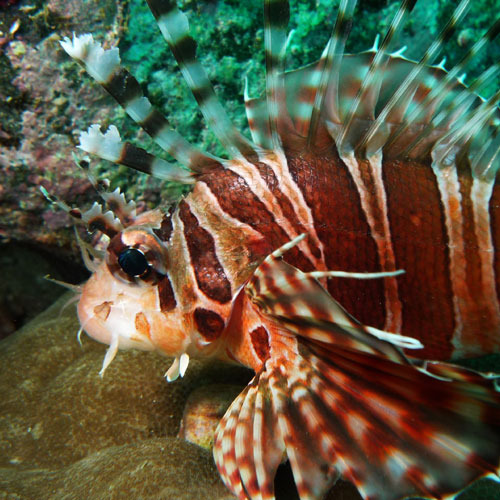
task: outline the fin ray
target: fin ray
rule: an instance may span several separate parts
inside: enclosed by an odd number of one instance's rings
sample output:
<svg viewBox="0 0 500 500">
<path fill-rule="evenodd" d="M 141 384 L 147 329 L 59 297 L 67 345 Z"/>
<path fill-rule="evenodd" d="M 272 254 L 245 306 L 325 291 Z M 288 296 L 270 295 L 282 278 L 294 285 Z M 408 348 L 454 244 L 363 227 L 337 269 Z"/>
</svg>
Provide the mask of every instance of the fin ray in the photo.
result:
<svg viewBox="0 0 500 500">
<path fill-rule="evenodd" d="M 172 52 L 187 83 L 199 105 L 201 111 L 208 123 L 223 146 L 233 158 L 253 158 L 257 156 L 257 146 L 253 144 L 238 131 L 231 122 L 227 114 L 217 98 L 213 87 L 203 67 L 196 58 L 196 43 L 189 33 L 189 24 L 186 16 L 178 8 L 175 0 L 162 1 L 158 0 L 146 0 L 157 21 L 159 27 Z"/>
<path fill-rule="evenodd" d="M 87 71 L 124 109 L 131 118 L 152 137 L 154 141 L 183 165 L 194 171 L 201 171 L 220 161 L 212 155 L 202 152 L 190 144 L 178 133 L 170 128 L 168 121 L 150 102 L 144 94 L 139 83 L 125 68 L 120 65 L 120 58 L 118 48 L 106 50 L 87 33 L 72 39 L 67 38 L 60 43 L 67 53 L 85 67 Z"/>
<path fill-rule="evenodd" d="M 340 473 L 355 484 L 365 500 L 394 500 L 414 495 L 437 499 L 461 489 L 480 477 L 499 474 L 500 434 L 500 395 L 495 386 L 500 377 L 494 375 L 484 376 L 473 371 L 446 363 L 426 363 L 409 359 L 394 345 L 371 335 L 369 329 L 349 317 L 317 281 L 281 260 L 282 254 L 300 241 L 300 237 L 272 253 L 262 262 L 243 290 L 242 300 L 249 301 L 249 306 L 238 310 L 253 308 L 269 330 L 269 354 L 260 371 L 222 419 L 216 439 L 216 450 L 226 449 L 226 454 L 215 451 L 216 461 L 226 484 L 240 498 L 252 498 L 252 490 L 262 484 L 257 469 L 267 485 L 275 474 L 280 452 L 284 448 L 290 462 L 301 500 L 320 499 Z M 255 459 L 255 440 L 266 437 L 253 430 L 261 428 L 262 416 L 256 409 L 257 401 L 266 403 L 266 419 L 272 425 L 273 460 L 269 461 L 265 452 Z"/>
</svg>

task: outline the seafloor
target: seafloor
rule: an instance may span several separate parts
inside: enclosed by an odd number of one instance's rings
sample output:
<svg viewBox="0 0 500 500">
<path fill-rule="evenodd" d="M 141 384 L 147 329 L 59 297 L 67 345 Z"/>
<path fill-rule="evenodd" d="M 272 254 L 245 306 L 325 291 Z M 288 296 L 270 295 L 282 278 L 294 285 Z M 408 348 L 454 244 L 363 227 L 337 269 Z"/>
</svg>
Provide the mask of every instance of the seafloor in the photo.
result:
<svg viewBox="0 0 500 500">
<path fill-rule="evenodd" d="M 215 499 L 230 498 L 219 478 L 208 451 L 177 436 L 184 421 L 182 435 L 205 445 L 215 422 L 239 388 L 227 385 L 228 380 L 242 387 L 250 374 L 245 370 L 218 364 L 192 362 L 184 380 L 167 385 L 162 376 L 170 361 L 148 353 L 120 353 L 101 381 L 98 375 L 105 347 L 83 337 L 83 347 L 76 342 L 77 323 L 72 305 L 60 313 L 61 303 L 19 329 L 55 300 L 61 289 L 43 279 L 44 275 L 76 283 L 85 279 L 69 218 L 40 195 L 39 185 L 72 206 L 89 207 L 97 195 L 72 158 L 79 132 L 92 123 L 116 124 L 126 139 L 135 141 L 154 152 L 159 152 L 86 74 L 61 51 L 58 41 L 71 33 L 92 32 L 108 45 L 119 44 L 123 60 L 142 83 L 154 102 L 164 109 L 174 127 L 188 139 L 215 153 L 222 153 L 213 135 L 207 128 L 162 39 L 144 1 L 86 0 L 0 0 L 0 228 L 0 337 L 10 335 L 0 346 L 0 498 L 33 500 L 44 499 L 116 498 Z M 251 96 L 262 91 L 263 37 L 260 2 L 186 0 L 179 3 L 188 14 L 201 57 L 229 113 L 241 129 L 245 130 L 242 93 L 244 76 L 248 78 Z M 292 1 L 292 26 L 295 30 L 289 46 L 289 66 L 293 68 L 317 59 L 328 37 L 334 11 L 329 0 Z M 144 206 L 166 205 L 181 189 L 100 161 L 91 161 L 98 179 L 106 178 Z M 416 59 L 456 5 L 455 1 L 421 0 L 401 37 L 399 45 L 408 45 L 408 56 Z M 399 2 L 379 0 L 361 1 L 348 48 L 353 52 L 370 48 L 377 33 L 382 33 Z M 500 10 L 499 0 L 473 0 L 470 14 L 445 49 L 449 68 L 493 21 Z M 500 490 L 485 481 L 461 496 L 461 500 L 500 500 Z M 491 45 L 475 66 L 472 78 L 500 58 L 499 42 Z M 348 483 L 341 483 L 328 495 L 330 500 L 354 500 L 360 497 Z M 281 499 L 293 499 L 289 470 L 281 471 L 278 490 Z M 497 80 L 486 93 L 500 88 Z M 205 395 L 223 395 L 216 402 Z"/>
</svg>

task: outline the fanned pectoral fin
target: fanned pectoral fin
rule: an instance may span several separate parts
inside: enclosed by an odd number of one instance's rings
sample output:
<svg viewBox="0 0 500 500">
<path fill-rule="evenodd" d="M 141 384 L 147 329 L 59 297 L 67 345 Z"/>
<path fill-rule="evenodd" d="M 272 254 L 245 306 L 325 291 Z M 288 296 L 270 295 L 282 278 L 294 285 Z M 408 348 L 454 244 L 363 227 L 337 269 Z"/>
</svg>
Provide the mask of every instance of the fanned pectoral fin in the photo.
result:
<svg viewBox="0 0 500 500">
<path fill-rule="evenodd" d="M 274 478 L 278 467 L 284 456 L 285 445 L 280 435 L 273 399 L 270 392 L 269 372 L 262 372 L 256 376 L 245 390 L 241 393 L 228 410 L 219 424 L 216 434 L 214 446 L 214 457 L 221 476 L 226 485 L 239 499 L 265 500 L 274 499 Z"/>
<path fill-rule="evenodd" d="M 321 342 L 300 339 L 294 348 L 292 337 L 285 337 L 278 342 L 282 357 L 268 359 L 263 369 L 233 404 L 220 423 L 215 444 L 215 459 L 226 485 L 241 499 L 274 499 L 273 483 L 277 467 L 287 453 L 301 500 L 321 499 L 340 474 L 355 484 L 364 499 L 395 500 L 415 496 L 437 499 L 460 490 L 476 479 L 489 474 L 498 480 L 498 461 L 500 454 L 500 396 L 495 390 L 493 380 L 465 369 L 441 363 L 429 365 L 425 370 L 410 364 L 402 364 L 371 354 L 330 348 Z"/>
<path fill-rule="evenodd" d="M 428 371 L 422 371 L 409 364 L 399 364 L 370 354 L 327 350 L 321 344 L 306 342 L 300 352 L 313 371 L 320 398 L 330 409 L 332 416 L 330 425 L 336 428 L 330 438 L 339 461 L 338 466 L 344 476 L 355 484 L 364 498 L 397 499 L 413 495 L 440 499 L 444 494 L 456 492 L 478 478 L 491 473 L 498 478 L 498 463 L 500 455 L 500 396 L 495 390 L 493 381 L 469 370 L 442 363 L 428 366 Z"/>
<path fill-rule="evenodd" d="M 296 389 L 290 382 L 281 360 L 276 363 L 270 361 L 233 403 L 219 424 L 214 445 L 214 456 L 220 473 L 227 487 L 242 500 L 274 500 L 274 480 L 278 466 L 286 457 L 290 460 L 298 490 L 302 499 L 311 498 L 319 498 L 337 478 L 338 474 L 334 470 L 332 458 L 317 451 L 317 442 L 309 435 L 302 411 L 295 403 Z"/>
<path fill-rule="evenodd" d="M 269 256 L 257 269 L 245 289 L 246 297 L 266 324 L 270 340 L 269 355 L 259 373 L 233 404 L 221 422 L 216 439 L 215 457 L 221 474 L 229 488 L 242 499 L 273 499 L 273 478 L 284 451 L 289 460 L 301 500 L 321 499 L 340 473 L 356 485 L 364 499 L 396 500 L 415 496 L 440 499 L 465 487 L 476 479 L 488 475 L 498 481 L 500 450 L 500 394 L 494 385 L 499 379 L 445 363 L 413 362 L 402 353 L 399 347 L 412 346 L 412 339 L 376 330 L 361 324 L 347 314 L 315 279 L 314 273 L 303 273 L 279 259 L 289 245 Z"/>
</svg>

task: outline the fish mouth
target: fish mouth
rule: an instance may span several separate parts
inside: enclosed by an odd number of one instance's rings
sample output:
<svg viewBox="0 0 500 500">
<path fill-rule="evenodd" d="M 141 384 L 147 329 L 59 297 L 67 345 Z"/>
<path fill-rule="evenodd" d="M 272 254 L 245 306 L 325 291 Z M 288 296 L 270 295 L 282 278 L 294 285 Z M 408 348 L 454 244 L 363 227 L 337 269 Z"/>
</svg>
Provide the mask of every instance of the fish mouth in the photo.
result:
<svg viewBox="0 0 500 500">
<path fill-rule="evenodd" d="M 105 265 L 101 265 L 83 287 L 77 309 L 77 311 L 81 327 L 90 337 L 99 342 L 113 346 L 117 349 L 127 349 L 154 350 L 155 347 L 150 337 L 150 323 L 147 316 L 147 312 L 150 306 L 147 302 L 147 293 L 139 287 L 130 287 L 113 278 L 107 270 Z"/>
</svg>

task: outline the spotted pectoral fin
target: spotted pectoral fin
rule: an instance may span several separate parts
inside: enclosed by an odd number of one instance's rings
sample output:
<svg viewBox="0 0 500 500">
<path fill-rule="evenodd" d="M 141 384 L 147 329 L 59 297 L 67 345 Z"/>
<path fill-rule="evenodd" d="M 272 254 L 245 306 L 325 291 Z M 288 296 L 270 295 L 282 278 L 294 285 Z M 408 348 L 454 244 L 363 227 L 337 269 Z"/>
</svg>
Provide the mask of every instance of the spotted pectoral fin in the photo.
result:
<svg viewBox="0 0 500 500">
<path fill-rule="evenodd" d="M 270 341 L 268 356 L 260 371 L 221 421 L 215 443 L 215 458 L 222 476 L 228 487 L 242 499 L 273 498 L 272 483 L 283 449 L 289 460 L 301 500 L 322 498 L 339 473 L 356 485 L 364 499 L 395 500 L 415 496 L 437 499 L 462 489 L 478 478 L 489 475 L 498 481 L 500 449 L 500 394 L 494 385 L 499 379 L 445 363 L 416 363 L 403 355 L 398 346 L 412 340 L 371 329 L 352 319 L 315 280 L 313 275 L 307 275 L 280 260 L 284 247 L 263 261 L 247 285 L 246 296 L 266 323 Z"/>
<path fill-rule="evenodd" d="M 274 500 L 274 480 L 278 465 L 288 457 L 292 463 L 295 480 L 300 491 L 312 496 L 301 496 L 301 498 L 319 498 L 328 488 L 337 477 L 330 458 L 326 459 L 318 454 L 308 434 L 297 427 L 298 410 L 295 408 L 286 373 L 278 363 L 268 362 L 233 403 L 221 421 L 217 430 L 214 446 L 214 457 L 221 475 L 227 487 L 241 500 Z"/>
<path fill-rule="evenodd" d="M 240 499 L 274 499 L 274 477 L 279 464 L 282 460 L 285 447 L 277 428 L 277 423 L 274 418 L 275 413 L 272 398 L 269 393 L 268 374 L 264 372 L 258 374 L 232 404 L 219 424 L 216 433 L 214 445 L 214 457 L 222 478 L 228 488 Z"/>
<path fill-rule="evenodd" d="M 426 367 L 399 363 L 379 355 L 339 348 L 319 341 L 279 334 L 278 329 L 285 333 L 282 326 L 273 327 L 270 355 L 261 371 L 233 404 L 220 423 L 215 441 L 214 456 L 222 477 L 229 489 L 241 499 L 274 499 L 273 480 L 282 456 L 289 459 L 301 500 L 321 499 L 340 474 L 355 484 L 364 499 L 396 500 L 413 496 L 438 499 L 462 489 L 476 479 L 488 475 L 498 481 L 500 448 L 500 396 L 489 378 L 463 368 L 441 363 L 429 363 Z"/>
<path fill-rule="evenodd" d="M 397 363 L 377 355 L 341 349 L 304 339 L 299 341 L 300 364 L 294 369 L 302 374 L 294 383 L 293 402 L 298 409 L 296 426 L 308 433 L 318 452 L 333 457 L 336 466 L 344 477 L 355 484 L 363 498 L 393 500 L 414 496 L 437 499 L 462 489 L 478 478 L 488 475 L 498 480 L 500 449 L 500 397 L 491 380 L 477 373 L 443 363 L 429 364 L 425 370 L 406 364 Z"/>
</svg>

